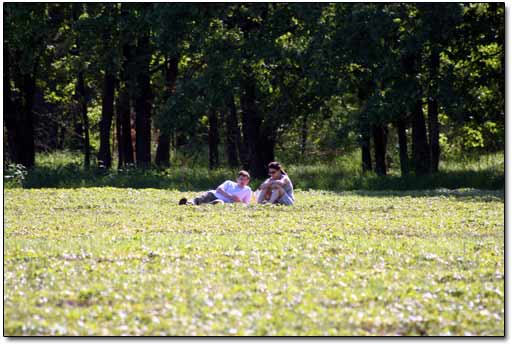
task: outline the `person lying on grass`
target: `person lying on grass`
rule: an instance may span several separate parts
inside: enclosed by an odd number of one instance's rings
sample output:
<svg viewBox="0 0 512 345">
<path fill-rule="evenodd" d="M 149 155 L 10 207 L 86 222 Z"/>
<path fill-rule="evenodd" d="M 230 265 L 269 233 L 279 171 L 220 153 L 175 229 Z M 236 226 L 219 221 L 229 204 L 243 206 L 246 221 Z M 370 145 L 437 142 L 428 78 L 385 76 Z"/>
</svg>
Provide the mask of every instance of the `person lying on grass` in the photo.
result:
<svg viewBox="0 0 512 345">
<path fill-rule="evenodd" d="M 278 162 L 272 162 L 268 164 L 268 169 L 270 178 L 263 182 L 259 188 L 260 190 L 257 201 L 260 204 L 268 203 L 273 204 L 294 205 L 293 185 L 290 179 Z"/>
<path fill-rule="evenodd" d="M 223 183 L 215 190 L 208 191 L 190 201 L 187 200 L 187 198 L 183 198 L 179 201 L 179 205 L 189 205 L 212 204 L 235 203 L 240 202 L 245 204 L 249 204 L 252 193 L 251 189 L 248 185 L 250 181 L 250 176 L 248 172 L 244 170 L 238 172 L 237 182 L 235 182 L 228 180 Z"/>
</svg>

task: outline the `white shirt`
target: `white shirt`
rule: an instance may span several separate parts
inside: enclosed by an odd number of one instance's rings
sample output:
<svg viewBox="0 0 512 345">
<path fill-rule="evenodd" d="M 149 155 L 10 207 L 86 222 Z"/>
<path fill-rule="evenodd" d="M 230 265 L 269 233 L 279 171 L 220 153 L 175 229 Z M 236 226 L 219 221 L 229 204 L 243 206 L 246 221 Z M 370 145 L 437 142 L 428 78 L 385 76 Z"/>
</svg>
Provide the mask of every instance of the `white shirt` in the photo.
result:
<svg viewBox="0 0 512 345">
<path fill-rule="evenodd" d="M 252 192 L 250 187 L 246 186 L 242 188 L 236 183 L 232 181 L 227 180 L 218 187 L 222 188 L 226 192 L 233 195 L 238 196 L 243 203 L 248 204 L 250 203 L 251 195 Z M 233 203 L 233 201 L 216 192 L 217 191 L 212 191 L 217 198 L 227 203 Z"/>
</svg>

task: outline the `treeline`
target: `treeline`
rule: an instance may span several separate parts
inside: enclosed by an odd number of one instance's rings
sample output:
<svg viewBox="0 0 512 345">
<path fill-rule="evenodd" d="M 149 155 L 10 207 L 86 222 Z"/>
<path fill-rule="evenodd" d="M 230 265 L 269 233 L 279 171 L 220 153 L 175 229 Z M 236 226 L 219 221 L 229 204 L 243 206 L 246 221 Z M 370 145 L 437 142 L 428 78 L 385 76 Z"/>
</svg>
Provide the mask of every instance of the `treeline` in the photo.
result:
<svg viewBox="0 0 512 345">
<path fill-rule="evenodd" d="M 265 164 L 275 159 L 277 149 L 291 157 L 307 157 L 311 147 L 326 152 L 361 148 L 362 170 L 385 175 L 389 169 L 387 155 L 396 141 L 402 174 L 424 175 L 437 172 L 442 151 L 502 150 L 504 146 L 504 3 L 332 3 L 256 3 L 252 4 L 224 3 L 4 3 L 4 161 L 34 167 L 36 152 L 78 148 L 83 151 L 85 168 L 90 167 L 94 154 L 99 168 L 110 169 L 115 156 L 118 168 L 134 164 L 139 167 L 170 166 L 172 149 L 194 151 L 207 146 L 210 168 L 225 164 L 234 167 L 243 166 L 258 178 L 266 175 Z"/>
</svg>

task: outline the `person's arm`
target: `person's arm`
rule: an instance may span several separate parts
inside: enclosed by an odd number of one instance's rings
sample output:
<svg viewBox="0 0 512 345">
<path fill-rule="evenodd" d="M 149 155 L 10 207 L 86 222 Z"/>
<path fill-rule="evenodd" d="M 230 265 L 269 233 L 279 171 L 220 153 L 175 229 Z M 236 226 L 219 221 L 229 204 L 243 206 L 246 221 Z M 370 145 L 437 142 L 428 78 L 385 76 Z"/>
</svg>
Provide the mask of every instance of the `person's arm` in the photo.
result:
<svg viewBox="0 0 512 345">
<path fill-rule="evenodd" d="M 290 181 L 287 176 L 283 176 L 280 180 L 273 181 L 272 183 L 279 186 L 284 187 L 290 183 Z"/>
<path fill-rule="evenodd" d="M 227 182 L 227 181 L 221 185 L 217 188 L 216 192 L 229 199 L 233 201 L 234 202 L 240 202 L 240 198 L 237 196 L 229 193 L 224 190 L 224 187 Z"/>
<path fill-rule="evenodd" d="M 263 189 L 269 187 L 271 185 L 270 178 L 266 180 L 260 185 L 259 189 Z"/>
<path fill-rule="evenodd" d="M 252 191 L 250 190 L 248 190 L 244 195 L 242 199 L 242 202 L 246 204 L 249 204 L 251 199 Z"/>
</svg>

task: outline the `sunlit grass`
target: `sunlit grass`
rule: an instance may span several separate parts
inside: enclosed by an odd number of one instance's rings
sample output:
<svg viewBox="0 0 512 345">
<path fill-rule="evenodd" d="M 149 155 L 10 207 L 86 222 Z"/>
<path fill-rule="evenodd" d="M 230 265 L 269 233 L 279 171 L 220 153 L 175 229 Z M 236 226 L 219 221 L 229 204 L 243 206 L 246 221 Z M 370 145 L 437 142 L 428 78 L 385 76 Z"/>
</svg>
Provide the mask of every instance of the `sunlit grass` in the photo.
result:
<svg viewBox="0 0 512 345">
<path fill-rule="evenodd" d="M 221 206 L 177 206 L 178 199 L 195 193 L 150 189 L 83 188 L 79 189 L 6 189 L 4 195 L 4 335 L 411 335 L 504 335 L 504 192 L 475 190 L 404 192 L 297 192 L 297 205 L 290 207 L 225 205 Z"/>
</svg>

